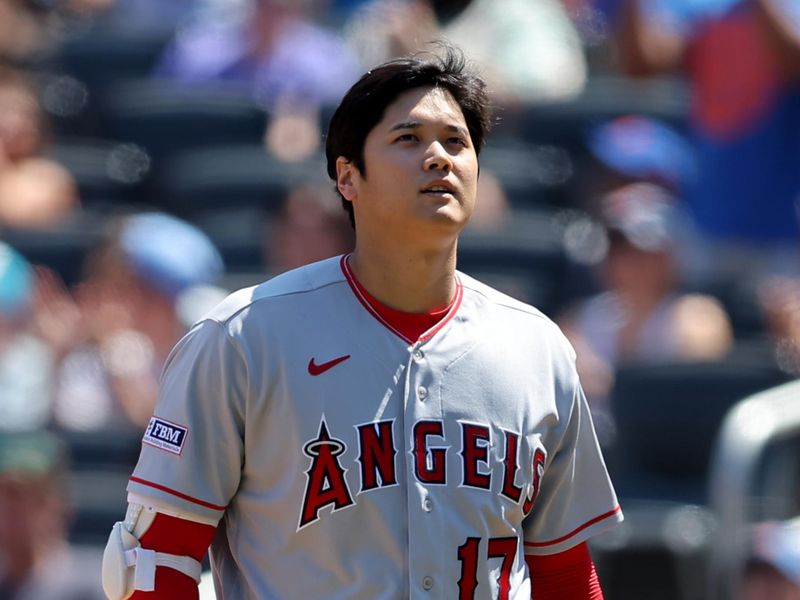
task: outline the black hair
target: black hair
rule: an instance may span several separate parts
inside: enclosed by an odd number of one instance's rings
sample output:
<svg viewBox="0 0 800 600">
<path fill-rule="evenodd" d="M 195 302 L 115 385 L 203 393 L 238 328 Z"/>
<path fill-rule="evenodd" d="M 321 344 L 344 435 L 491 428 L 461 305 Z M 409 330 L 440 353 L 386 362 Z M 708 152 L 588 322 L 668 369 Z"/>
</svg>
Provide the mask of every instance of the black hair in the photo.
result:
<svg viewBox="0 0 800 600">
<path fill-rule="evenodd" d="M 424 53 L 389 61 L 367 72 L 347 92 L 330 120 L 326 142 L 327 172 L 331 179 L 337 180 L 336 161 L 340 156 L 351 162 L 365 176 L 364 144 L 369 133 L 382 119 L 386 109 L 400 94 L 415 88 L 430 86 L 448 90 L 462 111 L 475 150 L 478 155 L 491 125 L 491 110 L 485 83 L 479 76 L 470 70 L 462 52 L 453 46 L 440 43 L 441 54 Z M 352 203 L 342 198 L 342 203 L 349 216 L 351 224 L 355 226 Z"/>
</svg>

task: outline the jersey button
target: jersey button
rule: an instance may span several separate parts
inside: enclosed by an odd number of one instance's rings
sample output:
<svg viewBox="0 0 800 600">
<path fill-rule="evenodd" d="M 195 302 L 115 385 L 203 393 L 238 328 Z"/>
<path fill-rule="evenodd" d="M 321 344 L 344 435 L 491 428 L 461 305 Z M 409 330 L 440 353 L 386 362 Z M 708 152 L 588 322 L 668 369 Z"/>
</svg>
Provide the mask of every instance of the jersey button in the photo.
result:
<svg viewBox="0 0 800 600">
<path fill-rule="evenodd" d="M 429 576 L 425 576 L 422 580 L 422 586 L 424 590 L 428 591 L 432 589 L 434 583 L 433 578 Z"/>
<path fill-rule="evenodd" d="M 417 390 L 417 394 L 419 399 L 423 401 L 427 398 L 428 394 L 428 392 L 427 388 L 423 386 L 419 386 Z"/>
<path fill-rule="evenodd" d="M 419 349 L 414 350 L 414 351 L 412 355 L 414 361 L 416 362 L 420 362 L 422 361 L 424 357 L 424 352 Z"/>
</svg>

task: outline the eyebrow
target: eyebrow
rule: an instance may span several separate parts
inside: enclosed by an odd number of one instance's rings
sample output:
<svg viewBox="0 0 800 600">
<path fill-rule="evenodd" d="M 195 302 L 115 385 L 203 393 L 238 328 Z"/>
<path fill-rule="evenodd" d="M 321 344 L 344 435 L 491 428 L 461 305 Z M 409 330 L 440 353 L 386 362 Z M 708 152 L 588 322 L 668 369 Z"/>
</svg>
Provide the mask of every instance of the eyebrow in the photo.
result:
<svg viewBox="0 0 800 600">
<path fill-rule="evenodd" d="M 419 129 L 423 124 L 418 121 L 407 121 L 398 123 L 391 127 L 389 131 L 391 132 L 399 130 L 410 129 Z M 462 127 L 457 125 L 450 124 L 445 126 L 445 129 L 463 135 L 467 136 L 467 130 Z"/>
</svg>

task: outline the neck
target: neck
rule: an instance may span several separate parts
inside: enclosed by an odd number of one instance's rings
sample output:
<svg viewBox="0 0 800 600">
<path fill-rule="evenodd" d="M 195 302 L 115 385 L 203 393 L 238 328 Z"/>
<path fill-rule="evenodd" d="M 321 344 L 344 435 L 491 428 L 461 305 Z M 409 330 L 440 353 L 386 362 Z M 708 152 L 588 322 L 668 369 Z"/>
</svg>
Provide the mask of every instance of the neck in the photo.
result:
<svg viewBox="0 0 800 600">
<path fill-rule="evenodd" d="M 396 248 L 387 249 L 386 245 L 372 245 L 357 238 L 355 249 L 350 259 L 350 265 L 355 275 L 363 287 L 379 301 L 389 307 L 399 311 L 411 313 L 423 313 L 446 307 L 452 300 L 456 292 L 455 270 L 456 266 L 456 244 L 455 239 L 449 246 L 438 251 L 434 250 L 410 252 L 400 251 Z"/>
</svg>

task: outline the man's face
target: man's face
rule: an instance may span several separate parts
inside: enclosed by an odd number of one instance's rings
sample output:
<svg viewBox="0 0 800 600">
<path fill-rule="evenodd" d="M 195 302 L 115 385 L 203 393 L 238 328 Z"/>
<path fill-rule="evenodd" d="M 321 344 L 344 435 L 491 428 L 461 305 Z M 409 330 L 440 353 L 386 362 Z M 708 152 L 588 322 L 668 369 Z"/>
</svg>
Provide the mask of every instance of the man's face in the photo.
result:
<svg viewBox="0 0 800 600">
<path fill-rule="evenodd" d="M 339 158 L 339 188 L 343 189 L 342 169 L 347 170 L 343 195 L 353 202 L 358 236 L 367 235 L 387 237 L 402 236 L 405 241 L 415 240 L 419 244 L 434 244 L 453 239 L 468 221 L 475 203 L 478 171 L 477 156 L 462 111 L 448 91 L 437 88 L 425 87 L 406 91 L 387 107 L 382 120 L 372 129 L 365 140 L 364 153 L 365 174 L 360 173 L 352 164 Z"/>
</svg>

